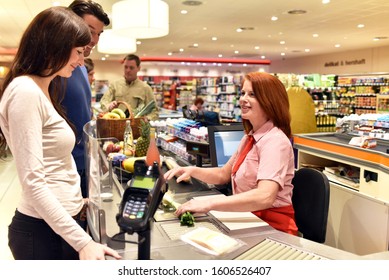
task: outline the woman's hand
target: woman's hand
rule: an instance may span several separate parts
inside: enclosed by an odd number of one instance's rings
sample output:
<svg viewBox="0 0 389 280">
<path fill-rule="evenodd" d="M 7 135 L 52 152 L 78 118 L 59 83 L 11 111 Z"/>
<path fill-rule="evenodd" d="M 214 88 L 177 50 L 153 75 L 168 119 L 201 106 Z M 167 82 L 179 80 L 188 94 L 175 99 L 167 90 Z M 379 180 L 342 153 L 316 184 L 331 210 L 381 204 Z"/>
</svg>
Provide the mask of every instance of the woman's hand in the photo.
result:
<svg viewBox="0 0 389 280">
<path fill-rule="evenodd" d="M 179 206 L 175 213 L 178 217 L 182 215 L 182 214 L 186 212 L 197 213 L 206 213 L 210 211 L 211 209 L 211 207 L 210 200 L 198 200 L 192 199 L 187 202 Z"/>
<path fill-rule="evenodd" d="M 192 168 L 188 166 L 189 167 L 177 167 L 170 170 L 165 173 L 164 176 L 165 180 L 169 180 L 175 176 L 177 177 L 177 183 L 178 183 L 191 177 Z"/>
<path fill-rule="evenodd" d="M 121 259 L 121 256 L 114 250 L 104 245 L 97 243 L 96 242 L 92 240 L 84 247 L 79 251 L 79 254 L 80 260 L 103 260 L 105 259 L 105 255 L 109 255 L 115 258 L 116 259 Z"/>
</svg>

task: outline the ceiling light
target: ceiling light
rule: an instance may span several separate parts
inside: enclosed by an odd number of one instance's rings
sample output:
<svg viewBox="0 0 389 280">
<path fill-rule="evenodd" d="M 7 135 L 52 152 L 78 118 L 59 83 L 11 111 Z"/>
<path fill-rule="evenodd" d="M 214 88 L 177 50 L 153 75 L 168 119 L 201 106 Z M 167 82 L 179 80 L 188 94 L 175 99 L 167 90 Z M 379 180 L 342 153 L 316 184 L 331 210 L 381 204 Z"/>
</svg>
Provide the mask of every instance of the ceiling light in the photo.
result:
<svg viewBox="0 0 389 280">
<path fill-rule="evenodd" d="M 221 54 L 219 54 L 218 57 L 220 57 L 220 58 L 224 56 Z"/>
<path fill-rule="evenodd" d="M 339 48 L 341 45 L 340 44 L 336 44 L 335 47 L 335 48 Z"/>
<path fill-rule="evenodd" d="M 373 40 L 376 41 L 387 39 L 389 38 L 385 36 L 376 36 L 376 38 L 375 36 Z"/>
<path fill-rule="evenodd" d="M 285 41 L 280 41 L 280 44 L 283 45 L 285 44 Z"/>
<path fill-rule="evenodd" d="M 261 59 L 265 59 L 266 58 L 263 54 L 261 57 Z"/>
<path fill-rule="evenodd" d="M 194 0 L 190 1 L 183 1 L 182 4 L 184 5 L 193 6 L 197 6 L 202 4 L 202 3 L 201 1 L 197 1 Z"/>
<path fill-rule="evenodd" d="M 257 50 L 259 50 L 261 48 L 258 46 L 253 47 Z"/>
<path fill-rule="evenodd" d="M 141 45 L 143 43 L 140 41 L 136 41 L 137 46 L 138 45 Z"/>
<path fill-rule="evenodd" d="M 171 56 L 172 54 L 172 52 L 169 52 L 168 55 Z"/>
<path fill-rule="evenodd" d="M 296 9 L 288 11 L 288 14 L 295 15 L 299 15 L 307 13 L 307 11 L 300 9 Z"/>
<path fill-rule="evenodd" d="M 311 35 L 315 38 L 319 37 L 319 35 L 315 33 L 316 34 Z"/>
<path fill-rule="evenodd" d="M 274 16 L 272 16 L 271 19 L 273 21 L 277 21 L 278 19 L 278 17 Z"/>
<path fill-rule="evenodd" d="M 112 28 L 116 34 L 124 36 L 129 36 L 140 39 L 149 38 L 155 38 L 168 35 L 169 31 L 169 7 L 166 2 L 159 0 L 123 0 L 113 4 L 112 9 Z M 131 15 L 129 17 L 129 11 L 132 11 Z"/>
<path fill-rule="evenodd" d="M 281 56 L 285 56 L 285 52 L 284 54 L 282 51 Z"/>
<path fill-rule="evenodd" d="M 239 32 L 243 32 L 244 31 L 240 28 L 238 28 L 237 27 L 236 32 L 241 33 Z"/>
<path fill-rule="evenodd" d="M 322 0 L 322 4 L 326 4 L 330 3 L 330 0 Z"/>
<path fill-rule="evenodd" d="M 184 52 L 184 49 L 182 48 L 181 47 L 179 51 L 181 52 Z"/>
<path fill-rule="evenodd" d="M 357 27 L 360 28 L 364 28 L 366 26 L 363 24 L 358 24 Z"/>
<path fill-rule="evenodd" d="M 212 40 L 215 41 L 217 40 L 217 37 L 212 37 Z"/>
<path fill-rule="evenodd" d="M 303 51 L 307 52 L 310 52 L 310 49 L 306 49 Z"/>
<path fill-rule="evenodd" d="M 116 35 L 112 30 L 113 29 L 108 29 L 101 33 L 97 47 L 97 48 L 100 53 L 117 54 L 124 54 L 135 53 L 137 49 L 136 40 L 137 39 L 133 38 L 121 36 Z"/>
<path fill-rule="evenodd" d="M 181 14 L 188 14 L 188 11 L 186 10 L 181 10 Z"/>
<path fill-rule="evenodd" d="M 233 52 L 236 54 L 238 54 L 240 52 L 237 50 Z"/>
<path fill-rule="evenodd" d="M 199 46 L 198 43 L 194 43 L 193 46 L 193 47 L 197 48 Z"/>
</svg>

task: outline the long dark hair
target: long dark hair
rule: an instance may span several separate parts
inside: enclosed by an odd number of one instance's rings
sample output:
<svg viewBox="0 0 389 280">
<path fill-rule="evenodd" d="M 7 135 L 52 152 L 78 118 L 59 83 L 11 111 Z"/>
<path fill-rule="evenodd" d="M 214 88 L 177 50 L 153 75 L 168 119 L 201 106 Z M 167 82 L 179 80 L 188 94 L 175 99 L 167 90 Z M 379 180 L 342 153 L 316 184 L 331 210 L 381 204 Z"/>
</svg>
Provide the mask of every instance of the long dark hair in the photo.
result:
<svg viewBox="0 0 389 280">
<path fill-rule="evenodd" d="M 247 73 L 244 80 L 251 81 L 253 91 L 262 109 L 275 126 L 282 130 L 289 139 L 291 136 L 291 117 L 289 109 L 289 102 L 287 93 L 285 87 L 279 79 L 271 74 L 258 72 Z M 253 128 L 251 123 L 247 120 L 243 120 L 244 129 L 248 133 Z"/>
<path fill-rule="evenodd" d="M 73 48 L 86 46 L 91 41 L 91 36 L 89 28 L 83 20 L 68 8 L 62 7 L 51 7 L 41 12 L 34 18 L 25 31 L 21 39 L 18 50 L 12 63 L 10 69 L 5 78 L 0 93 L 0 101 L 3 96 L 4 91 L 14 78 L 24 75 L 34 75 L 42 77 L 48 77 L 53 75 L 63 68 L 69 61 Z M 63 118 L 67 120 L 66 116 L 60 104 L 59 96 L 61 84 L 58 76 L 50 83 L 49 90 L 50 96 L 54 107 Z M 0 150 L 5 147 L 5 138 L 0 136 Z"/>
</svg>

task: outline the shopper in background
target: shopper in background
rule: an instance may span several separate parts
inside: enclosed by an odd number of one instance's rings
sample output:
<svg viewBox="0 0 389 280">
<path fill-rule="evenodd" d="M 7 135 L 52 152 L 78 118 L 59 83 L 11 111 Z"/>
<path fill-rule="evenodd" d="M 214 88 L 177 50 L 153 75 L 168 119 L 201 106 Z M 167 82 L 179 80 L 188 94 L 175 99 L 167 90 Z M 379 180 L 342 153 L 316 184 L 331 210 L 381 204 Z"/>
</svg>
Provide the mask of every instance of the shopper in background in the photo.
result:
<svg viewBox="0 0 389 280">
<path fill-rule="evenodd" d="M 61 7 L 52 7 L 38 14 L 29 25 L 23 35 L 10 70 L 6 76 L 0 94 L 0 127 L 14 158 L 22 190 L 21 199 L 9 228 L 9 245 L 15 259 L 104 259 L 105 253 L 117 258 L 121 257 L 113 250 L 95 242 L 91 238 L 79 225 L 76 220 L 82 213 L 85 208 L 79 185 L 80 181 L 74 160 L 71 153 L 75 143 L 75 134 L 68 122 L 66 115 L 59 103 L 58 89 L 62 84 L 59 77 L 70 77 L 75 69 L 83 63 L 83 54 L 85 46 L 90 42 L 90 29 L 80 18 L 67 8 Z"/>
<path fill-rule="evenodd" d="M 294 211 L 291 199 L 293 186 L 291 182 L 294 175 L 294 156 L 290 140 L 291 134 L 289 106 L 288 97 L 284 85 L 275 77 L 266 73 L 253 72 L 245 76 L 239 101 L 242 112 L 243 123 L 246 134 L 242 139 L 236 153 L 231 157 L 226 165 L 220 168 L 203 168 L 192 166 L 175 168 L 165 173 L 165 178 L 170 179 L 177 175 L 178 182 L 190 176 L 211 184 L 224 184 L 232 180 L 233 196 L 219 197 L 207 200 L 191 200 L 181 205 L 175 213 L 179 216 L 187 211 L 205 213 L 211 210 L 226 211 L 248 211 L 252 212 L 278 230 L 297 235 L 297 227 L 294 220 Z"/>
<path fill-rule="evenodd" d="M 84 60 L 84 64 L 86 68 L 88 77 L 88 80 L 91 87 L 92 87 L 93 83 L 95 80 L 94 74 L 95 74 L 94 68 L 94 64 L 93 60 L 89 58 L 85 58 Z"/>
<path fill-rule="evenodd" d="M 124 79 L 121 79 L 110 84 L 109 89 L 103 96 L 100 101 L 101 109 L 104 111 L 110 111 L 114 108 L 118 107 L 117 101 L 123 101 L 129 104 L 133 110 L 138 110 L 149 103 L 150 101 L 155 100 L 152 88 L 146 83 L 140 80 L 137 75 L 141 68 L 141 62 L 139 57 L 133 54 L 130 54 L 125 57 L 123 61 L 124 69 Z M 147 118 L 151 120 L 157 120 L 159 116 L 157 106 L 155 106 L 151 113 L 147 115 Z M 125 110 L 127 109 L 124 105 L 120 105 L 121 109 Z"/>
<path fill-rule="evenodd" d="M 85 199 L 88 196 L 87 181 L 85 166 L 83 132 L 83 126 L 92 119 L 93 112 L 91 106 L 91 90 L 88 78 L 86 67 L 83 65 L 76 68 L 71 77 L 64 82 L 66 85 L 66 93 L 64 99 L 61 104 L 65 109 L 69 120 L 75 125 L 77 133 L 76 136 L 77 137 L 76 144 L 72 153 L 77 165 L 77 169 L 81 179 L 81 186 L 82 194 Z M 88 57 L 93 49 L 98 43 L 100 35 L 103 31 L 104 26 L 108 26 L 110 21 L 100 4 L 89 0 L 75 0 L 69 6 L 69 8 L 84 20 L 87 24 L 89 26 L 92 37 L 91 41 L 86 47 L 84 51 L 84 56 Z"/>
<path fill-rule="evenodd" d="M 194 101 L 191 107 L 190 106 L 190 110 L 202 111 L 203 109 L 204 100 L 200 97 L 197 97 Z"/>
</svg>

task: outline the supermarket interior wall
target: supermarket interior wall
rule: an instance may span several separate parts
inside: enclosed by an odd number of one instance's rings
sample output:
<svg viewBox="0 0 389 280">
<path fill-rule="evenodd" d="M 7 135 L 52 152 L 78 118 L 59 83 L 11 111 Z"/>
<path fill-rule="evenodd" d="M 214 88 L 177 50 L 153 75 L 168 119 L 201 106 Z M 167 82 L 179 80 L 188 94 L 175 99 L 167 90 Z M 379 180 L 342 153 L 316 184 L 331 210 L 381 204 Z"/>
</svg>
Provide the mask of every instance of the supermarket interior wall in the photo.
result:
<svg viewBox="0 0 389 280">
<path fill-rule="evenodd" d="M 352 74 L 389 73 L 389 48 L 387 45 L 386 47 L 382 47 L 363 49 L 352 51 L 345 51 L 322 55 L 314 55 L 298 58 L 286 58 L 279 60 L 272 60 L 270 67 L 270 71 L 273 73 L 285 73 L 306 74 L 310 73 L 343 75 Z"/>
</svg>

